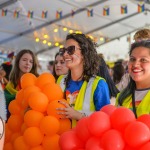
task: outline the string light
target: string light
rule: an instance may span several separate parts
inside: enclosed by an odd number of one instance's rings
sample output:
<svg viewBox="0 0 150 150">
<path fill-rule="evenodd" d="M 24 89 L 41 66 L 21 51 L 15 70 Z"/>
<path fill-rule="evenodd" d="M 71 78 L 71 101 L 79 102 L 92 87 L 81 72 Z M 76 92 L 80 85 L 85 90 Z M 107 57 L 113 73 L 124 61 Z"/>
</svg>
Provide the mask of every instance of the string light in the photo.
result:
<svg viewBox="0 0 150 150">
<path fill-rule="evenodd" d="M 104 41 L 104 37 L 100 37 L 100 41 Z"/>
<path fill-rule="evenodd" d="M 50 42 L 48 42 L 48 46 L 51 46 L 53 44 Z"/>
<path fill-rule="evenodd" d="M 45 33 L 44 38 L 48 38 L 48 35 L 46 34 Z"/>
<path fill-rule="evenodd" d="M 59 46 L 59 43 L 57 42 L 56 41 L 55 46 Z"/>
<path fill-rule="evenodd" d="M 45 40 L 43 40 L 43 44 L 46 44 L 48 42 Z"/>
<path fill-rule="evenodd" d="M 38 42 L 41 40 L 38 38 L 36 38 L 35 41 Z"/>
<path fill-rule="evenodd" d="M 58 31 L 57 27 L 55 30 L 54 28 L 54 32 L 58 32 Z"/>
<path fill-rule="evenodd" d="M 65 31 L 69 30 L 65 27 L 62 29 Z"/>
<path fill-rule="evenodd" d="M 44 39 L 43 40 L 39 38 L 36 38 L 35 40 L 36 42 L 40 42 L 40 41 L 44 43 L 42 44 L 46 44 L 46 42 L 48 46 L 52 46 L 52 43 L 54 44 L 53 45 L 58 46 L 61 48 L 65 46 L 61 45 L 60 45 L 59 41 L 54 42 L 56 43 L 52 42 L 49 41 L 49 43 L 46 39 L 50 36 L 48 34 L 44 34 L 43 38 L 44 36 Z M 98 43 L 98 42 L 102 43 L 107 42 L 106 38 L 108 37 L 99 36 L 101 35 L 97 35 L 91 36 L 93 35 L 86 35 L 94 41 L 94 42 Z M 68 27 L 62 26 L 57 26 L 60 28 L 56 28 L 52 31 L 57 32 L 58 32 L 59 29 L 62 29 L 65 33 L 68 29 L 68 31 L 70 34 L 74 33 L 78 34 L 82 34 L 82 31 L 77 30 L 75 31 L 71 29 L 66 28 Z"/>
<path fill-rule="evenodd" d="M 58 47 L 62 48 L 65 46 L 61 45 Z"/>
<path fill-rule="evenodd" d="M 73 34 L 73 30 L 69 30 L 70 35 L 72 32 Z"/>
</svg>

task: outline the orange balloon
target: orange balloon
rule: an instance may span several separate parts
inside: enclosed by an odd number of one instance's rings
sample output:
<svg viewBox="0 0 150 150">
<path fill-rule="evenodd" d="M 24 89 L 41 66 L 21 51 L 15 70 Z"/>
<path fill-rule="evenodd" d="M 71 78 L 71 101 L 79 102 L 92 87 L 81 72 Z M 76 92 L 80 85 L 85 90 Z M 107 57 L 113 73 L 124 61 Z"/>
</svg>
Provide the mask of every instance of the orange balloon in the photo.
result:
<svg viewBox="0 0 150 150">
<path fill-rule="evenodd" d="M 64 116 L 59 114 L 58 115 L 58 110 L 55 109 L 58 108 L 67 108 L 62 104 L 58 102 L 60 101 L 64 101 L 65 103 L 69 103 L 67 101 L 62 99 L 63 100 L 55 100 L 49 103 L 47 107 L 47 114 L 50 115 L 54 116 L 58 119 L 62 118 Z"/>
<path fill-rule="evenodd" d="M 23 137 L 26 143 L 31 146 L 33 147 L 38 146 L 41 144 L 44 136 L 44 134 L 42 134 L 42 133 L 38 127 L 31 127 L 27 128 L 24 132 Z"/>
<path fill-rule="evenodd" d="M 44 116 L 44 114 L 38 111 L 32 110 L 30 110 L 26 112 L 24 116 L 24 121 L 27 126 L 30 127 L 34 126 L 39 127 L 39 124 L 41 120 Z"/>
<path fill-rule="evenodd" d="M 2 150 L 14 150 L 13 147 L 13 146 L 11 142 L 8 142 L 4 144 L 4 149 Z"/>
<path fill-rule="evenodd" d="M 28 99 L 31 93 L 32 94 L 34 92 L 40 92 L 41 91 L 39 87 L 38 89 L 38 87 L 33 85 L 34 86 L 31 86 L 24 88 L 24 98 L 23 96 L 24 100 L 28 101 Z"/>
<path fill-rule="evenodd" d="M 19 105 L 21 105 L 23 98 L 24 94 L 24 90 L 22 89 L 18 91 L 16 95 L 16 100 Z"/>
<path fill-rule="evenodd" d="M 35 92 L 31 94 L 28 99 L 29 106 L 34 110 L 42 112 L 45 112 L 47 108 L 47 106 L 49 102 L 49 101 L 46 95 L 41 92 Z"/>
<path fill-rule="evenodd" d="M 11 137 L 11 141 L 13 144 L 15 140 L 20 136 L 21 136 L 21 133 L 19 132 L 15 132 L 17 133 L 13 133 Z"/>
<path fill-rule="evenodd" d="M 43 89 L 42 90 L 44 94 L 48 97 L 49 101 L 58 100 L 63 99 L 63 92 L 61 88 L 58 84 L 57 84 L 52 83 L 50 84 L 45 85 Z"/>
<path fill-rule="evenodd" d="M 19 136 L 14 142 L 14 150 L 29 150 L 30 148 L 25 142 L 23 138 L 23 136 Z"/>
<path fill-rule="evenodd" d="M 7 124 L 8 122 L 8 127 L 14 132 L 20 131 L 21 130 L 21 126 L 23 121 L 21 117 L 18 115 L 11 115 L 9 118 Z"/>
<path fill-rule="evenodd" d="M 22 89 L 30 86 L 35 85 L 35 83 L 37 79 L 37 78 L 34 74 L 30 73 L 26 73 L 21 77 L 21 81 L 20 79 Z"/>
<path fill-rule="evenodd" d="M 7 122 L 5 125 L 5 143 L 12 141 L 11 140 L 12 132 L 13 131 L 9 129 L 8 124 Z"/>
<path fill-rule="evenodd" d="M 24 122 L 21 127 L 21 133 L 22 135 L 27 128 L 27 126 Z"/>
<path fill-rule="evenodd" d="M 44 150 L 43 146 L 39 145 L 41 146 L 37 146 L 30 149 L 31 150 Z"/>
<path fill-rule="evenodd" d="M 40 124 L 40 128 L 43 133 L 47 135 L 52 135 L 57 133 L 59 129 L 60 125 L 60 124 L 57 118 L 53 116 L 46 116 L 41 120 Z"/>
<path fill-rule="evenodd" d="M 15 115 L 19 115 L 21 110 L 21 108 L 17 102 L 16 100 L 12 100 L 9 104 L 8 109 L 11 114 Z"/>
<path fill-rule="evenodd" d="M 42 73 L 37 79 L 36 84 L 39 88 L 43 88 L 46 84 L 51 83 L 55 83 L 55 79 L 53 75 L 51 73 L 45 72 L 46 73 Z"/>
<path fill-rule="evenodd" d="M 71 123 L 70 119 L 60 119 L 59 121 L 60 123 L 60 127 L 58 132 L 56 133 L 60 135 L 65 132 L 71 129 Z"/>
<path fill-rule="evenodd" d="M 59 140 L 60 136 L 57 134 L 55 134 L 51 136 L 45 136 L 43 140 L 42 144 L 44 148 L 44 150 L 60 150 L 59 144 Z"/>
</svg>

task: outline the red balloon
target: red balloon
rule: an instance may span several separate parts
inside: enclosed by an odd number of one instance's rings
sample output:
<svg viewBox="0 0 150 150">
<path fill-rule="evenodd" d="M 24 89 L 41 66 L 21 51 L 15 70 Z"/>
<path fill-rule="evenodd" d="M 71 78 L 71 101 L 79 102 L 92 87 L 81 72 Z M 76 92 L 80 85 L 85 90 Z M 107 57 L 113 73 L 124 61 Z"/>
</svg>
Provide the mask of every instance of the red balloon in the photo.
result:
<svg viewBox="0 0 150 150">
<path fill-rule="evenodd" d="M 140 116 L 137 118 L 137 122 L 138 121 L 142 122 L 147 125 L 150 130 L 150 115 L 149 114 L 145 114 Z"/>
<path fill-rule="evenodd" d="M 124 146 L 126 147 L 122 150 L 139 150 L 139 149 L 131 147 L 127 145 Z"/>
<path fill-rule="evenodd" d="M 84 148 L 84 144 L 77 136 L 75 131 L 70 130 L 70 131 L 65 132 L 60 136 L 59 143 L 61 150 L 76 150 L 80 148 Z"/>
<path fill-rule="evenodd" d="M 114 111 L 114 110 L 118 109 L 113 105 L 109 104 L 110 105 L 106 105 L 101 108 L 100 111 L 102 111 L 109 115 L 110 116 Z"/>
<path fill-rule="evenodd" d="M 141 122 L 135 121 L 131 123 L 125 128 L 124 136 L 125 142 L 130 146 L 134 148 L 141 146 L 143 144 L 144 144 L 150 140 L 150 131 L 148 127 L 143 123 Z"/>
<path fill-rule="evenodd" d="M 111 125 L 109 116 L 105 113 L 101 111 L 96 111 L 98 112 L 95 112 L 89 116 L 88 123 L 88 128 L 91 134 L 95 136 L 100 136 L 105 132 L 111 128 Z"/>
<path fill-rule="evenodd" d="M 140 149 L 138 150 L 150 150 L 150 142 L 145 143 L 147 144 L 142 145 Z"/>
<path fill-rule="evenodd" d="M 127 125 L 128 124 L 131 122 L 135 121 L 136 119 L 134 113 L 129 109 L 124 107 L 120 107 L 115 110 L 114 111 L 110 116 L 111 123 L 113 128 L 118 130 L 122 132 L 123 133 L 125 128 Z"/>
<path fill-rule="evenodd" d="M 125 145 L 125 141 L 124 143 L 123 137 L 122 137 L 120 132 L 114 129 L 110 129 L 112 130 L 107 131 L 102 135 L 101 140 L 101 144 L 103 148 L 103 149 L 108 150 L 123 150 L 123 149 Z"/>
<path fill-rule="evenodd" d="M 77 136 L 83 141 L 87 141 L 91 136 L 91 135 L 88 129 L 87 125 L 89 117 L 85 117 L 81 119 L 77 122 L 76 129 Z"/>
<path fill-rule="evenodd" d="M 93 136 L 94 137 L 90 137 L 87 141 L 85 147 L 86 150 L 103 150 L 100 146 L 100 138 Z"/>
</svg>

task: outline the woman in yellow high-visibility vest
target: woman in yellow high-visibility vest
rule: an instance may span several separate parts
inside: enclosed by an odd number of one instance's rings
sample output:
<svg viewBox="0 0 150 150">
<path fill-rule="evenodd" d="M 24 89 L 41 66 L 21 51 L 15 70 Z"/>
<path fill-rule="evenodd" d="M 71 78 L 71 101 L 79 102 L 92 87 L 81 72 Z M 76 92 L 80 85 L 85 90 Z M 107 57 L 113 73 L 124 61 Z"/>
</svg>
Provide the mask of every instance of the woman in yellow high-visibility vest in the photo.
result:
<svg viewBox="0 0 150 150">
<path fill-rule="evenodd" d="M 98 110 L 105 105 L 110 104 L 110 98 L 108 86 L 104 79 L 100 77 L 96 76 L 98 72 L 99 68 L 99 57 L 96 50 L 96 44 L 88 37 L 83 34 L 78 34 L 72 33 L 74 34 L 68 34 L 66 38 L 66 40 L 65 47 L 60 49 L 59 51 L 61 55 L 63 55 L 66 65 L 69 69 L 69 73 L 62 77 L 61 75 L 58 79 L 58 82 L 64 91 L 65 98 L 66 98 L 69 104 L 62 102 L 66 107 L 67 108 L 58 108 L 58 113 L 63 114 L 64 118 L 68 118 L 72 119 L 72 123 L 74 127 L 75 125 L 77 120 L 78 120 L 87 115 L 89 115 L 93 112 L 97 110 Z M 59 112 L 59 110 L 64 110 L 64 112 Z"/>
<path fill-rule="evenodd" d="M 136 42 L 131 45 L 131 48 L 129 52 L 129 57 L 130 55 L 128 66 L 128 70 L 131 78 L 129 83 L 127 87 L 119 94 L 115 105 L 124 106 L 131 109 L 135 113 L 136 117 L 137 117 L 143 114 L 150 114 L 150 40 L 142 40 L 137 42 Z"/>
</svg>

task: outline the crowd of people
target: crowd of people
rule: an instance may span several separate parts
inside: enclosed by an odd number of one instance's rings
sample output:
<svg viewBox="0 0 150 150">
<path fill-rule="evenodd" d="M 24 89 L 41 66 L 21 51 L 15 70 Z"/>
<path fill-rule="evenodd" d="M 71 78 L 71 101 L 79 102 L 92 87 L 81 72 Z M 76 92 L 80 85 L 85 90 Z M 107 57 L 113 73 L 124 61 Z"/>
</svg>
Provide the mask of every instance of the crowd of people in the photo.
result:
<svg viewBox="0 0 150 150">
<path fill-rule="evenodd" d="M 57 108 L 57 113 L 63 115 L 63 118 L 69 118 L 72 123 L 72 127 L 76 126 L 76 122 L 86 116 L 88 116 L 95 111 L 99 110 L 104 106 L 112 103 L 111 100 L 114 97 L 116 106 L 123 106 L 133 110 L 136 117 L 137 117 L 143 114 L 149 114 L 150 112 L 149 102 L 150 92 L 149 93 L 150 85 L 150 29 L 141 29 L 135 33 L 134 38 L 134 42 L 131 46 L 129 53 L 129 59 L 128 64 L 124 65 L 122 60 L 120 61 L 116 61 L 114 66 L 112 69 L 112 74 L 109 73 L 108 67 L 102 55 L 98 55 L 96 50 L 97 46 L 92 40 L 92 39 L 83 34 L 79 34 L 73 33 L 66 36 L 65 46 L 59 49 L 59 51 L 55 56 L 55 60 L 48 63 L 48 67 L 49 71 L 55 78 L 64 93 L 64 99 L 66 99 L 66 102 L 62 101 L 61 103 L 66 107 L 64 108 Z M 9 103 L 14 99 L 18 91 L 21 90 L 20 81 L 23 74 L 28 73 L 32 73 L 38 77 L 38 64 L 37 59 L 33 51 L 27 49 L 23 49 L 18 52 L 15 57 L 13 64 L 9 62 L 1 64 L 0 71 L 0 108 L 0 116 L 5 124 L 10 116 L 8 109 Z"/>
</svg>

